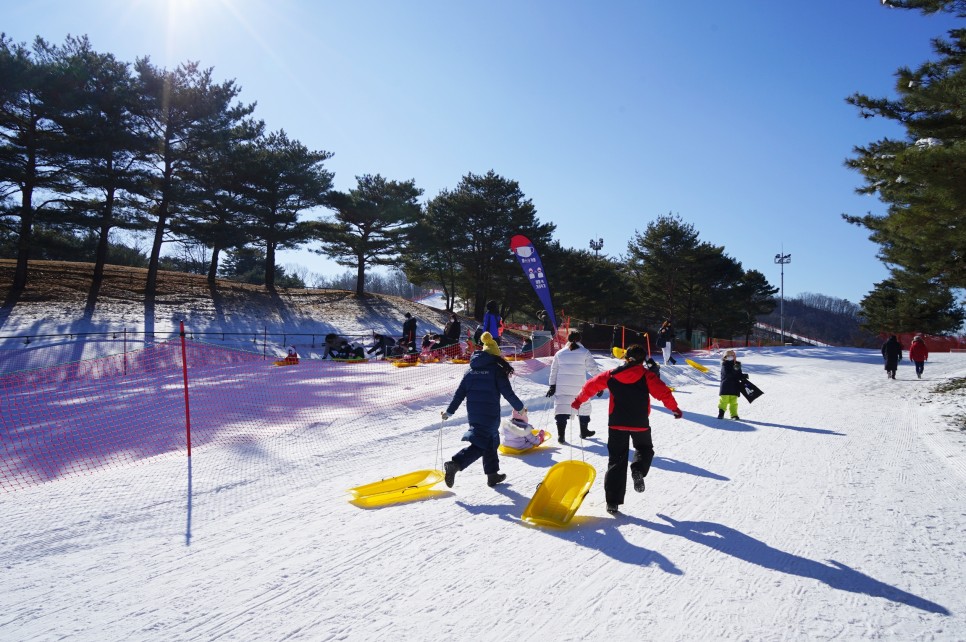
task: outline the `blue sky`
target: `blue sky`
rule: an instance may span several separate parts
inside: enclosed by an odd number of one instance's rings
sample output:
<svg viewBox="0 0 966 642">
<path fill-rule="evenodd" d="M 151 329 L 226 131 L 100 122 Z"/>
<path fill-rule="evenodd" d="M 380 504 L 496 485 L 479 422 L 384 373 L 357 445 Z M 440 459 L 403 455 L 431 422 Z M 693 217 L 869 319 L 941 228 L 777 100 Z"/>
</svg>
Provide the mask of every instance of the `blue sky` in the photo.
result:
<svg viewBox="0 0 966 642">
<path fill-rule="evenodd" d="M 786 298 L 808 291 L 858 301 L 887 273 L 864 229 L 844 223 L 840 214 L 882 213 L 885 207 L 873 197 L 855 195 L 861 176 L 843 167 L 854 146 L 904 133 L 885 121 L 863 118 L 843 99 L 855 92 L 891 97 L 896 68 L 917 65 L 933 56 L 928 42 L 958 23 L 954 18 L 884 8 L 878 0 L 692 2 L 493 0 L 485 3 L 445 0 L 331 2 L 310 0 L 33 0 L 3 3 L 2 30 L 16 42 L 39 36 L 58 44 L 68 34 L 89 36 L 95 48 L 131 62 L 145 54 L 162 67 L 196 59 L 220 80 L 236 79 L 244 102 L 258 102 L 255 115 L 310 147 L 335 153 L 328 163 L 338 189 L 352 189 L 357 175 L 377 173 L 394 180 L 414 179 L 426 199 L 455 186 L 465 174 L 493 171 L 518 182 L 543 221 L 556 223 L 555 237 L 566 247 L 589 249 L 589 240 L 603 238 L 607 256 L 625 256 L 628 241 L 658 215 L 673 213 L 696 227 L 701 240 L 720 245 L 746 269 L 760 270 L 777 287 L 780 283 L 779 251 L 792 255 L 783 277 Z M 330 276 L 346 270 L 308 251 L 282 252 L 279 263 Z"/>
</svg>

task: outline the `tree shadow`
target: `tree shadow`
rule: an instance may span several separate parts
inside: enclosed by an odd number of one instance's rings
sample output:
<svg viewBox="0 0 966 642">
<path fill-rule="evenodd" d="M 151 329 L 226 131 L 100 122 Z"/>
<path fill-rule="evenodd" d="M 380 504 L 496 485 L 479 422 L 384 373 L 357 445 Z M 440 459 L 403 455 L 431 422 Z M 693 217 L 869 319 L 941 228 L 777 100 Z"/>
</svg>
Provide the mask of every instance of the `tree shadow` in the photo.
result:
<svg viewBox="0 0 966 642">
<path fill-rule="evenodd" d="M 9 287 L 3 301 L 0 305 L 0 328 L 4 327 L 9 319 L 10 315 L 23 294 L 23 290 Z"/>
<path fill-rule="evenodd" d="M 666 524 L 639 520 L 643 526 L 658 532 L 683 538 L 764 568 L 820 581 L 835 589 L 886 599 L 932 613 L 950 616 L 950 611 L 940 605 L 870 577 L 839 562 L 831 560 L 826 564 L 779 550 L 755 538 L 723 525 L 705 521 L 678 521 L 658 513 L 659 518 L 665 520 Z"/>
<path fill-rule="evenodd" d="M 512 504 L 482 505 L 472 505 L 459 501 L 454 502 L 474 515 L 494 515 L 505 521 L 536 529 L 562 540 L 600 552 L 619 562 L 641 567 L 656 566 L 665 572 L 674 575 L 683 575 L 682 571 L 668 558 L 658 552 L 638 546 L 627 541 L 618 528 L 634 520 L 622 516 L 615 519 L 605 519 L 594 517 L 575 517 L 567 527 L 559 528 L 534 526 L 522 521 L 519 517 L 524 511 L 530 499 L 517 492 L 509 485 L 501 485 L 494 488 L 496 492 L 510 500 Z M 588 530 L 592 531 L 595 536 L 588 536 Z"/>
</svg>

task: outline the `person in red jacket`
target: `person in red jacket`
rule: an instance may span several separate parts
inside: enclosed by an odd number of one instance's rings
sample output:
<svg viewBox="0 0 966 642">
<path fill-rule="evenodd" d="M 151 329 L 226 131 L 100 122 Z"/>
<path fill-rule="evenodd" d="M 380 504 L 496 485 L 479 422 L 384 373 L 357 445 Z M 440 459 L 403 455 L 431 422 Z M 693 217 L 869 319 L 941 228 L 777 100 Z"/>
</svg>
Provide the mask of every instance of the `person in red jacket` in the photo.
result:
<svg viewBox="0 0 966 642">
<path fill-rule="evenodd" d="M 654 456 L 654 451 L 648 416 L 650 412 L 650 395 L 657 399 L 679 420 L 683 415 L 670 389 L 652 372 L 644 366 L 647 356 L 646 350 L 640 345 L 629 346 L 624 355 L 624 365 L 597 375 L 587 381 L 571 405 L 575 410 L 592 397 L 605 389 L 610 391 L 608 428 L 608 466 L 604 480 L 607 511 L 612 514 L 617 512 L 625 497 L 630 443 L 635 447 L 635 456 L 630 468 L 635 491 L 642 493 L 645 489 L 644 479 L 647 475 Z"/>
<path fill-rule="evenodd" d="M 924 364 L 928 357 L 928 349 L 921 335 L 916 335 L 913 339 L 909 351 L 909 359 L 915 363 L 915 370 L 918 378 L 921 378 L 924 368 Z"/>
</svg>

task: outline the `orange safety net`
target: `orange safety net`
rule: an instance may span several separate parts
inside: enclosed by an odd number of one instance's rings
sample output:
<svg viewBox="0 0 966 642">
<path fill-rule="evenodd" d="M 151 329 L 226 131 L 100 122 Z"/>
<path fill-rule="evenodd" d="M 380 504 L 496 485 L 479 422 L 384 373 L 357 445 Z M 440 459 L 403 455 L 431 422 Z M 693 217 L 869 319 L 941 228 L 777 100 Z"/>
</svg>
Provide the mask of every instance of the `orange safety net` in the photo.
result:
<svg viewBox="0 0 966 642">
<path fill-rule="evenodd" d="M 419 408 L 430 402 L 445 408 L 467 366 L 429 356 L 419 368 L 395 367 L 393 361 L 346 362 L 302 357 L 297 365 L 274 366 L 278 356 L 185 339 L 186 368 L 182 356 L 182 343 L 178 338 L 109 356 L 0 375 L 0 491 L 10 491 L 72 475 L 88 474 L 100 469 L 128 465 L 159 456 L 183 455 L 188 452 L 188 416 L 192 448 L 249 443 L 291 431 L 293 426 L 329 426 L 338 437 L 340 426 L 376 410 L 398 406 L 403 417 L 407 406 Z M 513 364 L 519 373 L 527 372 L 527 362 Z M 376 439 L 386 427 L 373 427 L 371 437 Z M 185 393 L 185 368 L 187 372 L 188 404 Z"/>
</svg>

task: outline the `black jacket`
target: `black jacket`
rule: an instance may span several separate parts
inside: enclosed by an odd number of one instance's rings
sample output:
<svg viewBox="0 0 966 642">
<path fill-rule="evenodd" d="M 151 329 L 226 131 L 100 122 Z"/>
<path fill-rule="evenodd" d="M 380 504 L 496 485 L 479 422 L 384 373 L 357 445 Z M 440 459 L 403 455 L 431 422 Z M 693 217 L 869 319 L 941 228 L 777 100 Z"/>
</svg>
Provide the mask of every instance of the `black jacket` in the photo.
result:
<svg viewBox="0 0 966 642">
<path fill-rule="evenodd" d="M 902 346 L 896 338 L 897 337 L 892 337 L 883 344 L 881 351 L 886 363 L 886 370 L 895 370 L 899 361 L 902 359 Z"/>
<path fill-rule="evenodd" d="M 735 361 L 723 360 L 721 368 L 721 380 L 719 390 L 719 395 L 739 395 L 742 388 L 743 372 L 742 374 L 740 362 Z"/>
</svg>

